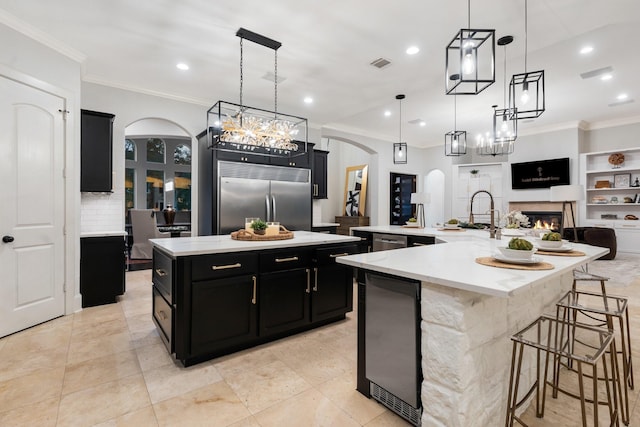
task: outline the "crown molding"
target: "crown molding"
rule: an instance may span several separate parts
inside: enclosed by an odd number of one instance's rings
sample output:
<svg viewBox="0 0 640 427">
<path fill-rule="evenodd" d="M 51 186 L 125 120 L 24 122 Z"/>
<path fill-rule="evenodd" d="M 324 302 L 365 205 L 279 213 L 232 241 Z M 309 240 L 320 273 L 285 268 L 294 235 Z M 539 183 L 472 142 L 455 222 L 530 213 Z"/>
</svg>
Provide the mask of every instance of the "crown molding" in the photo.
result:
<svg viewBox="0 0 640 427">
<path fill-rule="evenodd" d="M 604 121 L 596 122 L 589 124 L 586 130 L 594 130 L 607 128 L 627 125 L 636 124 L 640 123 L 640 116 L 629 116 L 631 117 L 618 118 Z"/>
<path fill-rule="evenodd" d="M 83 82 L 95 84 L 138 93 L 159 97 L 176 101 L 188 103 L 208 107 L 213 105 L 212 101 L 208 100 L 177 95 L 159 91 L 156 91 L 122 83 L 107 80 L 91 75 L 85 75 L 82 79 Z"/>
<path fill-rule="evenodd" d="M 0 9 L 0 23 L 1 23 L 26 36 L 46 46 L 71 59 L 79 63 L 83 63 L 87 58 L 85 54 L 75 49 L 56 39 L 9 13 L 4 10 Z"/>
</svg>

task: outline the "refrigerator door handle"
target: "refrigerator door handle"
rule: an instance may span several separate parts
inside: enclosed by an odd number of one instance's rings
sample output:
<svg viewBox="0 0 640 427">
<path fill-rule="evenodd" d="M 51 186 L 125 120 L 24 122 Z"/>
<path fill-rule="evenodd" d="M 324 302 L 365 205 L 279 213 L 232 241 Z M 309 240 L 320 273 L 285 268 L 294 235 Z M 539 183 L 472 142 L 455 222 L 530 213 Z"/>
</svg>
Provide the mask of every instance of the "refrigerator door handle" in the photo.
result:
<svg viewBox="0 0 640 427">
<path fill-rule="evenodd" d="M 268 222 L 272 221 L 271 216 L 271 206 L 269 200 L 269 194 L 265 195 L 266 211 L 266 221 Z"/>
<path fill-rule="evenodd" d="M 277 221 L 276 206 L 276 199 L 274 195 L 271 195 L 272 201 L 272 209 L 273 215 L 271 221 Z"/>
</svg>

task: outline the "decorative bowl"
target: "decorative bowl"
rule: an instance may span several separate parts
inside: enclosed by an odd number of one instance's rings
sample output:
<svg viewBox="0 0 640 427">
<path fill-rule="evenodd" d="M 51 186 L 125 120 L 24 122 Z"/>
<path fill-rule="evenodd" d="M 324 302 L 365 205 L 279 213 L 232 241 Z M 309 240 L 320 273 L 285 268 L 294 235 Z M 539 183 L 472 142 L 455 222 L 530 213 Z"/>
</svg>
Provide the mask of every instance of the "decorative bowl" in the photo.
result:
<svg viewBox="0 0 640 427">
<path fill-rule="evenodd" d="M 506 247 L 498 247 L 499 250 L 505 258 L 516 259 L 530 260 L 533 255 L 537 249 L 535 248 L 531 250 L 522 250 L 510 249 Z"/>
<path fill-rule="evenodd" d="M 538 239 L 536 239 L 536 245 L 540 248 L 542 249 L 547 248 L 560 248 L 566 242 L 562 240 L 558 241 L 557 241 Z"/>
<path fill-rule="evenodd" d="M 451 224 L 445 223 L 444 226 L 445 229 L 456 229 L 460 228 L 460 225 L 458 224 Z"/>
</svg>

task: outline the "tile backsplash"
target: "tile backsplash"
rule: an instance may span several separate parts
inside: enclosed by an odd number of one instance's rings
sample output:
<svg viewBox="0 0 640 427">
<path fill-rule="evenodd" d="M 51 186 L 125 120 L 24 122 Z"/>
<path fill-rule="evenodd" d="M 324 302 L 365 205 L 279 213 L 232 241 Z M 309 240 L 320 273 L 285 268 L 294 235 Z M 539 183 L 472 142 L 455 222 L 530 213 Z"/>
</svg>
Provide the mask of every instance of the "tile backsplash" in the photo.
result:
<svg viewBox="0 0 640 427">
<path fill-rule="evenodd" d="M 123 191 L 116 191 L 112 193 L 81 193 L 81 217 L 80 228 L 81 233 L 115 231 L 119 231 L 124 230 L 123 197 Z"/>
</svg>

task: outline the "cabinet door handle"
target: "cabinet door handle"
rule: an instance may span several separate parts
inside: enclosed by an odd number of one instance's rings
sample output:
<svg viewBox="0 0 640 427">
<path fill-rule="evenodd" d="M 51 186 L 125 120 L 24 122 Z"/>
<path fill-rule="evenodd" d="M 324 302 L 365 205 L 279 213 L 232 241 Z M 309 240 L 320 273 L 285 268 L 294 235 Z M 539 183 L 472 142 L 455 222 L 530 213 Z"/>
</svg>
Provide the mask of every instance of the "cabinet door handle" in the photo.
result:
<svg viewBox="0 0 640 427">
<path fill-rule="evenodd" d="M 221 266 L 215 265 L 210 268 L 215 271 L 218 270 L 230 269 L 235 268 L 239 268 L 242 266 L 241 263 L 234 263 L 236 264 L 222 265 Z"/>
<path fill-rule="evenodd" d="M 420 243 L 416 243 L 418 242 L 414 243 L 413 242 L 412 246 L 425 246 L 428 244 Z"/>
<path fill-rule="evenodd" d="M 156 274 L 160 277 L 163 277 L 167 275 L 167 272 L 165 270 L 161 269 L 157 269 L 155 270 Z"/>
<path fill-rule="evenodd" d="M 306 269 L 307 279 L 307 284 L 306 293 L 308 293 L 309 294 L 311 290 L 310 281 L 310 270 L 308 269 Z"/>
<path fill-rule="evenodd" d="M 314 196 L 318 196 L 318 184 L 313 184 L 313 194 Z"/>
<path fill-rule="evenodd" d="M 316 266 L 314 269 L 314 284 L 313 291 L 316 292 L 318 291 L 318 269 Z"/>
<path fill-rule="evenodd" d="M 332 254 L 328 255 L 332 258 L 335 258 L 343 256 L 346 256 L 350 254 L 346 252 L 343 253 L 336 254 Z"/>
<path fill-rule="evenodd" d="M 256 293 L 257 289 L 257 281 L 256 276 L 252 276 L 253 286 L 253 293 L 251 302 L 255 305 L 257 302 L 257 297 Z"/>
<path fill-rule="evenodd" d="M 294 257 L 282 258 L 277 258 L 276 257 L 275 262 L 279 263 L 286 262 L 297 261 L 300 259 L 296 256 L 292 256 Z"/>
</svg>

